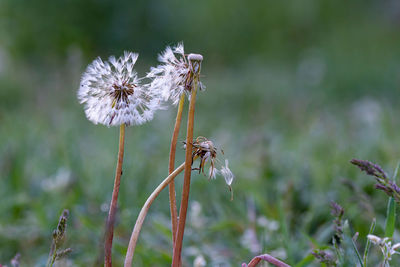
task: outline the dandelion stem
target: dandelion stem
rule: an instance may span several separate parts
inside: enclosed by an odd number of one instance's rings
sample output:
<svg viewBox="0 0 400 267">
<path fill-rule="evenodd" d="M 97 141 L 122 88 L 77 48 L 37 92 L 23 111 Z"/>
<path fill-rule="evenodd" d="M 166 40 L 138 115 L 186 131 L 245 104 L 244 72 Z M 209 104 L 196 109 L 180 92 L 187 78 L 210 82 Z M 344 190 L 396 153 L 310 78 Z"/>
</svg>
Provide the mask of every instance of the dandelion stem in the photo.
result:
<svg viewBox="0 0 400 267">
<path fill-rule="evenodd" d="M 181 122 L 185 96 L 183 93 L 179 102 L 177 114 L 173 133 L 171 143 L 169 158 L 169 175 L 174 171 L 175 159 L 177 140 L 178 139 Z M 169 185 L 170 212 L 171 214 L 172 231 L 172 235 L 173 247 L 174 247 L 176 235 L 178 221 L 177 214 L 177 208 L 176 199 L 175 184 L 173 179 Z"/>
<path fill-rule="evenodd" d="M 198 75 L 195 75 L 194 80 L 194 85 L 191 94 L 189 107 L 187 127 L 186 146 L 185 162 L 184 181 L 180 208 L 179 215 L 178 225 L 176 237 L 175 244 L 173 252 L 173 256 L 172 267 L 180 267 L 182 244 L 183 238 L 187 213 L 189 196 L 191 175 L 192 158 L 193 138 L 194 116 L 195 109 L 196 95 L 198 87 Z"/>
<path fill-rule="evenodd" d="M 169 176 L 162 181 L 149 197 L 146 201 L 139 214 L 134 227 L 130 240 L 128 247 L 124 265 L 126 267 L 131 267 L 134 253 L 137 241 L 145 218 L 149 209 L 153 202 L 162 190 L 169 184 L 174 181 L 174 179 L 178 174 L 182 172 L 185 167 L 185 163 L 182 163 L 179 167 L 169 174 Z"/>
<path fill-rule="evenodd" d="M 120 126 L 119 147 L 118 158 L 115 176 L 114 186 L 112 196 L 106 227 L 105 238 L 104 253 L 105 251 L 105 264 L 104 262 L 105 267 L 112 267 L 112 250 L 113 234 L 115 218 L 116 213 L 118 196 L 119 192 L 120 184 L 120 180 L 122 173 L 122 168 L 124 151 L 125 131 L 125 124 L 121 124 Z"/>
</svg>

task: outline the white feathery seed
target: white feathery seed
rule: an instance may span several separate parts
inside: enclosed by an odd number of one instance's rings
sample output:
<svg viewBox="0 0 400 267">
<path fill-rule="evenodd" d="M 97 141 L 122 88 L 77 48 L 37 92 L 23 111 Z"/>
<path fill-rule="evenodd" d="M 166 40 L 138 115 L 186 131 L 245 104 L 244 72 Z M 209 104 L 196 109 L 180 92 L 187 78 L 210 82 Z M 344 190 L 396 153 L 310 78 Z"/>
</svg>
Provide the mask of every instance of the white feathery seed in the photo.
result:
<svg viewBox="0 0 400 267">
<path fill-rule="evenodd" d="M 228 159 L 225 159 L 225 166 L 222 166 L 220 172 L 222 176 L 223 176 L 225 180 L 227 185 L 230 186 L 231 186 L 232 183 L 234 178 L 234 174 L 232 172 L 229 168 L 228 166 L 229 164 Z"/>
<path fill-rule="evenodd" d="M 211 179 L 216 179 L 217 174 L 218 176 L 219 170 L 214 167 L 210 166 L 209 169 L 208 177 Z"/>
<path fill-rule="evenodd" d="M 115 126 L 123 124 L 130 125 L 139 125 L 152 119 L 154 111 L 160 108 L 159 104 L 160 100 L 155 93 L 148 88 L 141 85 L 134 67 L 139 54 L 125 51 L 124 55 L 117 59 L 113 55 L 107 61 L 103 61 L 99 58 L 93 61 L 87 68 L 82 77 L 79 90 L 77 94 L 79 102 L 85 106 L 85 113 L 87 118 L 95 124 L 99 123 L 108 126 Z"/>
</svg>

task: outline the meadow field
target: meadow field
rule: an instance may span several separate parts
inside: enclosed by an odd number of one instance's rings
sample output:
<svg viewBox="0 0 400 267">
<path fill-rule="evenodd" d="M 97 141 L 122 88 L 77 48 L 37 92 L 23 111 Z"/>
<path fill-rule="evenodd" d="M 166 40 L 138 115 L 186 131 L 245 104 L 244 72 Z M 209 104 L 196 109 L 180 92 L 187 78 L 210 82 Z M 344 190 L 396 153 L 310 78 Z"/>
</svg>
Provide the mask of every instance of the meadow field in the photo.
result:
<svg viewBox="0 0 400 267">
<path fill-rule="evenodd" d="M 400 5 L 395 1 L 341 1 L 329 2 L 310 0 L 295 3 L 290 1 L 157 1 L 121 2 L 101 1 L 24 1 L 2 0 L 0 4 L 0 264 L 11 266 L 9 261 L 19 252 L 22 266 L 45 266 L 50 248 L 52 233 L 64 208 L 70 211 L 65 246 L 72 248 L 72 253 L 56 266 L 102 266 L 104 228 L 111 197 L 118 145 L 118 127 L 107 127 L 90 123 L 76 97 L 82 75 L 87 65 L 97 57 L 120 56 L 125 50 L 138 52 L 137 72 L 142 76 L 157 63 L 157 55 L 167 46 L 183 41 L 187 52 L 201 53 L 204 57 L 201 80 L 207 88 L 197 94 L 194 136 L 205 136 L 223 149 L 235 178 L 233 184 L 233 201 L 223 178 L 210 179 L 193 171 L 188 215 L 183 246 L 183 266 L 237 266 L 262 253 L 267 253 L 293 266 L 322 266 L 310 252 L 331 247 L 334 232 L 331 200 L 342 205 L 350 236 L 359 233 L 355 246 L 363 252 L 371 222 L 376 218 L 375 236 L 385 237 L 388 198 L 384 191 L 374 189 L 375 181 L 349 162 L 354 158 L 367 160 L 379 164 L 391 178 L 400 162 Z M 168 156 L 176 109 L 172 106 L 165 110 L 157 111 L 153 120 L 140 126 L 126 128 L 125 155 L 114 238 L 113 259 L 115 266 L 122 266 L 131 232 L 140 209 L 153 189 L 168 175 Z M 168 190 L 164 190 L 151 207 L 138 242 L 133 266 L 169 266 L 172 258 L 171 229 L 168 201 Z M 367 266 L 378 266 L 382 256 L 378 246 L 371 246 Z M 178 141 L 176 164 L 184 162 L 185 131 L 181 131 Z M 392 242 L 400 242 L 399 222 L 396 222 Z M 179 201 L 183 180 L 182 174 L 175 179 Z M 393 255 L 390 266 L 400 266 L 400 255 Z M 187 102 L 182 125 L 186 126 Z M 347 266 L 361 266 L 355 262 Z"/>
</svg>

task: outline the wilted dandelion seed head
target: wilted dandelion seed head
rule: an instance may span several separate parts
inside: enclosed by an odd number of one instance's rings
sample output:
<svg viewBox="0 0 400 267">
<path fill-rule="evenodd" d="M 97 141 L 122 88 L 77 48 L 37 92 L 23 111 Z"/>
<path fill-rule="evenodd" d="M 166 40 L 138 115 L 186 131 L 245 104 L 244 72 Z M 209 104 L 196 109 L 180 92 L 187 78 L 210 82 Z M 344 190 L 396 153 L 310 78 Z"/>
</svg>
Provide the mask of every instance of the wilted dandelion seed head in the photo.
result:
<svg viewBox="0 0 400 267">
<path fill-rule="evenodd" d="M 204 174 L 205 165 L 209 162 L 210 163 L 209 174 L 209 178 L 215 178 L 218 171 L 215 166 L 215 162 L 217 157 L 217 150 L 212 141 L 211 141 L 204 137 L 198 137 L 193 143 L 193 157 L 198 156 L 200 159 L 200 164 L 198 168 L 195 170 L 198 170 Z"/>
<path fill-rule="evenodd" d="M 85 111 L 87 118 L 95 124 L 99 123 L 108 126 L 114 126 L 123 124 L 130 125 L 139 125 L 153 118 L 153 113 L 158 107 L 159 101 L 154 93 L 140 84 L 140 80 L 134 70 L 134 66 L 139 54 L 129 52 L 125 52 L 124 55 L 117 59 L 112 55 L 108 61 L 103 61 L 99 58 L 93 61 L 87 68 L 82 77 L 80 87 L 78 91 L 78 98 L 80 102 L 85 105 Z"/>
<path fill-rule="evenodd" d="M 223 176 L 227 185 L 228 185 L 231 191 L 231 185 L 235 176 L 229 168 L 229 162 L 226 158 L 223 166 L 219 159 L 217 155 L 224 154 L 220 148 L 221 153 L 218 153 L 218 149 L 214 146 L 213 142 L 204 137 L 199 136 L 193 143 L 193 158 L 197 156 L 200 158 L 200 163 L 198 168 L 194 168 L 193 170 L 197 170 L 205 174 L 206 165 L 209 165 L 208 174 L 209 179 L 215 179 L 218 174 Z M 220 167 L 221 166 L 219 170 L 217 167 L 217 163 Z"/>
<path fill-rule="evenodd" d="M 187 93 L 188 97 L 193 85 L 194 75 L 199 75 L 202 56 L 197 54 L 192 54 L 185 56 L 183 43 L 179 43 L 176 47 L 172 48 L 168 46 L 165 51 L 160 54 L 158 58 L 161 64 L 156 67 L 152 67 L 146 77 L 152 80 L 149 86 L 151 89 L 157 91 L 162 97 L 164 101 L 171 100 L 174 105 L 178 104 L 181 94 Z M 204 88 L 203 84 L 199 80 L 199 88 L 202 89 Z M 192 56 L 190 60 L 189 56 Z"/>
</svg>

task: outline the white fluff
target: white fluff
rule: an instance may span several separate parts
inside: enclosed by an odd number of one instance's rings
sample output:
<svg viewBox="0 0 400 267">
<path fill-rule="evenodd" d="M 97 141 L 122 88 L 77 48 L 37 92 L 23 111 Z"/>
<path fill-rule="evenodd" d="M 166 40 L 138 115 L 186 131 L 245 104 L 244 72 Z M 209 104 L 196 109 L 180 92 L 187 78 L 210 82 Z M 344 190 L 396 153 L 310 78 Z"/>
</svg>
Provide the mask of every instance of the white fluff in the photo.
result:
<svg viewBox="0 0 400 267">
<path fill-rule="evenodd" d="M 80 103 L 85 105 L 85 111 L 87 118 L 95 124 L 99 123 L 108 126 L 115 126 L 123 124 L 130 125 L 139 125 L 152 119 L 154 111 L 160 107 L 160 101 L 155 93 L 148 88 L 140 85 L 140 81 L 135 70 L 133 69 L 139 54 L 129 52 L 125 52 L 124 55 L 117 59 L 112 55 L 109 60 L 104 62 L 99 58 L 93 61 L 87 68 L 82 77 L 80 87 L 77 94 Z"/>
<path fill-rule="evenodd" d="M 230 186 L 231 186 L 232 183 L 234 178 L 234 175 L 231 170 L 230 170 L 228 165 L 229 165 L 228 159 L 225 159 L 225 166 L 222 166 L 220 172 L 222 176 L 223 176 L 225 180 L 227 185 Z"/>
<path fill-rule="evenodd" d="M 184 48 L 183 43 L 179 43 L 176 47 L 172 48 L 168 46 L 163 53 L 161 53 L 157 59 L 162 63 L 156 67 L 152 67 L 146 77 L 152 80 L 149 86 L 151 89 L 157 92 L 161 95 L 164 101 L 170 100 L 175 106 L 179 101 L 181 95 L 185 93 L 189 96 L 189 92 L 187 89 L 187 82 L 191 76 L 190 72 L 191 72 L 188 60 L 184 53 Z M 200 81 L 199 84 L 199 88 L 203 89 L 204 87 Z"/>
</svg>

